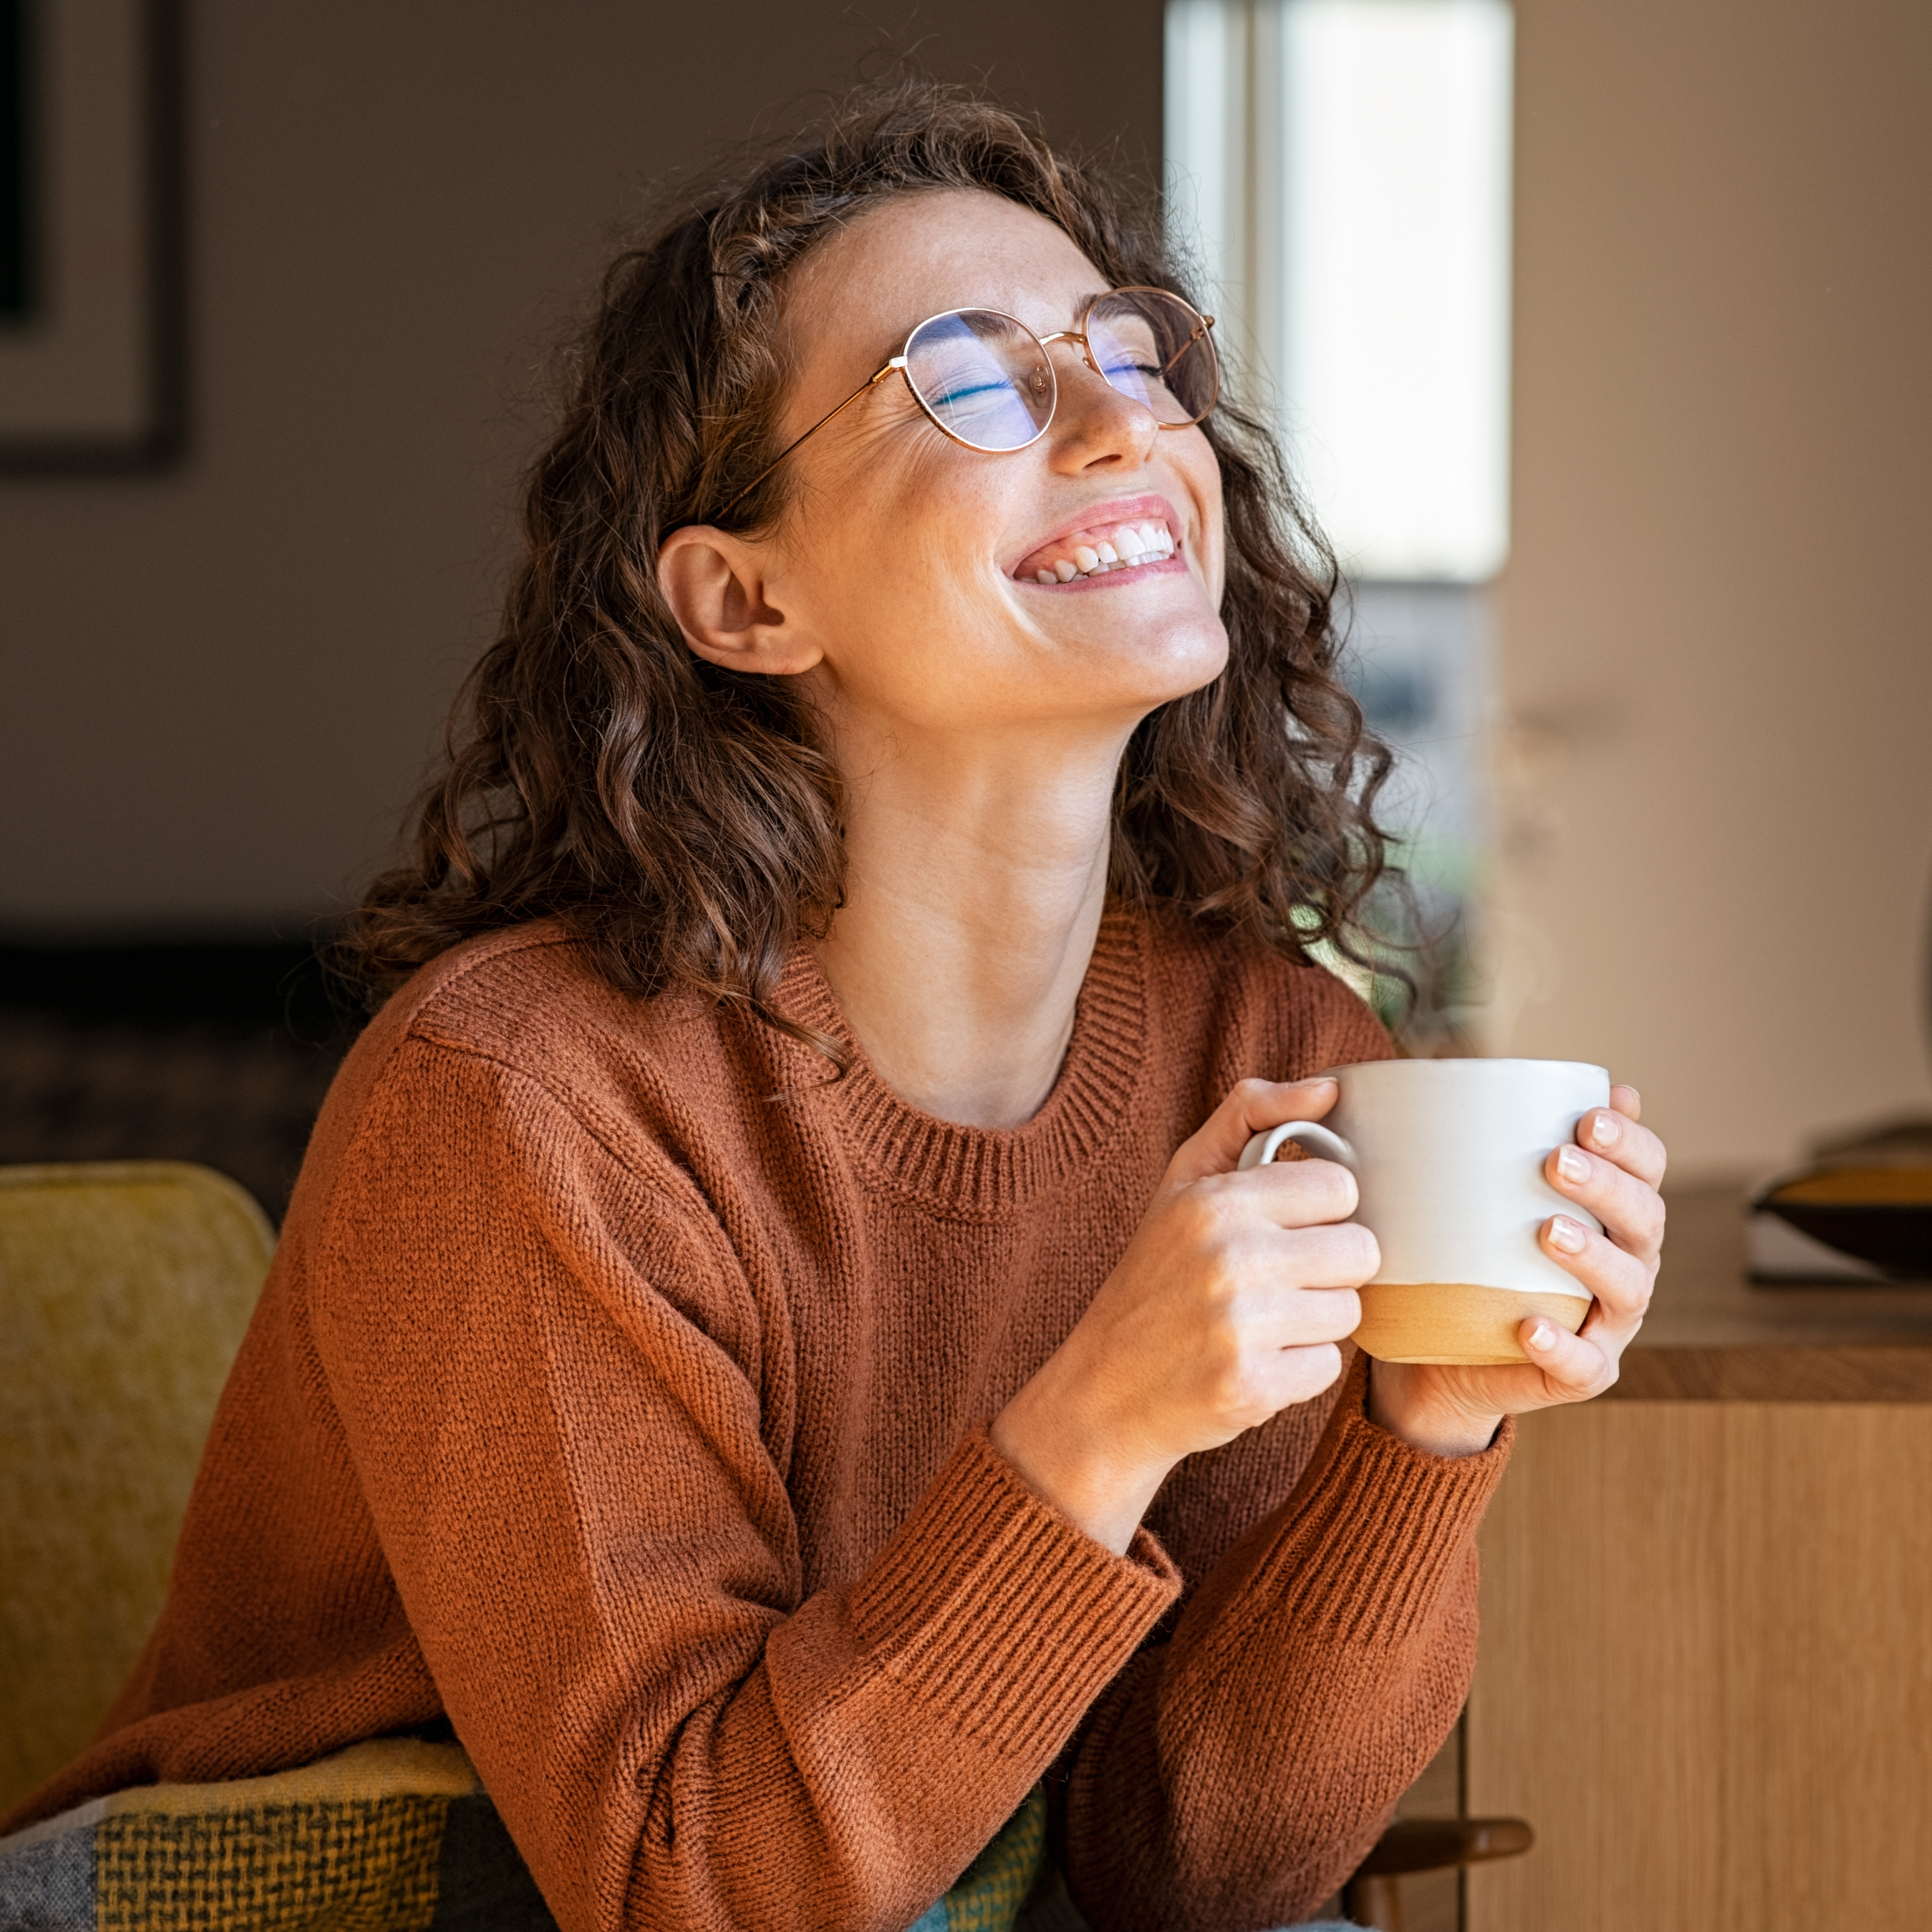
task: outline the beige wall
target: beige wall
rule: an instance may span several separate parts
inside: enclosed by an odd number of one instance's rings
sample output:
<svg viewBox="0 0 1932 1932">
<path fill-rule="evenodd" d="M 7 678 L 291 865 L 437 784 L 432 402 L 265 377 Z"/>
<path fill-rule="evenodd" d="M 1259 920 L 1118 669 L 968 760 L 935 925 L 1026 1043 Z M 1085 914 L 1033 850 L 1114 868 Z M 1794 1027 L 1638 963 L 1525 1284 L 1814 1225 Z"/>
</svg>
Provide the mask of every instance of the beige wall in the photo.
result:
<svg viewBox="0 0 1932 1932">
<path fill-rule="evenodd" d="M 1501 600 L 1504 854 L 1496 894 L 1498 1043 L 1521 1052 L 1601 1058 L 1641 1086 L 1686 1169 L 1781 1160 L 1811 1129 L 1932 1100 L 1922 1018 L 1932 844 L 1932 10 L 1918 0 L 1519 0 L 1515 540 Z"/>
<path fill-rule="evenodd" d="M 193 452 L 181 468 L 158 477 L 0 482 L 0 928 L 255 926 L 328 911 L 386 845 L 433 742 L 450 688 L 487 636 L 514 475 L 541 420 L 531 373 L 645 180 L 750 134 L 810 90 L 847 85 L 885 20 L 931 71 L 974 78 L 1040 110 L 1059 137 L 1158 152 L 1161 40 L 1159 0 L 1048 7 L 1018 0 L 923 12 L 740 0 L 674 8 L 659 0 L 334 0 L 328 5 L 189 0 Z"/>
</svg>

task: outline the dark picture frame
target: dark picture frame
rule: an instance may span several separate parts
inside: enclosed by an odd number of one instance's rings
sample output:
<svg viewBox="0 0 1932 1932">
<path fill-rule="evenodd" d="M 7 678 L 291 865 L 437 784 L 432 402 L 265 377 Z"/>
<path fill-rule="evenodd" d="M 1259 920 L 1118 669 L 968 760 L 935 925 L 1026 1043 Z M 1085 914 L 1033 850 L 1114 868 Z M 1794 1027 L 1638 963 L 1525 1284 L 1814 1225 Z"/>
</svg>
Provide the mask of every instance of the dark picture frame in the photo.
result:
<svg viewBox="0 0 1932 1932">
<path fill-rule="evenodd" d="M 186 437 L 180 0 L 0 0 L 0 474 L 133 472 L 165 466 L 180 456 Z"/>
</svg>

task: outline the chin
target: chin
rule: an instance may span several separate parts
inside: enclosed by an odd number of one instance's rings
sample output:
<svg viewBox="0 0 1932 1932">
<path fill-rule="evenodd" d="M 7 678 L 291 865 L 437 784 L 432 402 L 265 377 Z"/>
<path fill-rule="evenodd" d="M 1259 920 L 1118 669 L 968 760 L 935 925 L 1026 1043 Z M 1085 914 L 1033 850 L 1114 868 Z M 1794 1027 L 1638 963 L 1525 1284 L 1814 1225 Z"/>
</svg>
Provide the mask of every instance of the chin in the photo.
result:
<svg viewBox="0 0 1932 1932">
<path fill-rule="evenodd" d="M 1156 635 L 1129 636 L 1109 642 L 1106 650 L 1110 660 L 1132 675 L 1136 696 L 1150 710 L 1210 685 L 1226 668 L 1229 652 L 1226 631 L 1217 617 L 1203 621 L 1161 627 Z"/>
</svg>

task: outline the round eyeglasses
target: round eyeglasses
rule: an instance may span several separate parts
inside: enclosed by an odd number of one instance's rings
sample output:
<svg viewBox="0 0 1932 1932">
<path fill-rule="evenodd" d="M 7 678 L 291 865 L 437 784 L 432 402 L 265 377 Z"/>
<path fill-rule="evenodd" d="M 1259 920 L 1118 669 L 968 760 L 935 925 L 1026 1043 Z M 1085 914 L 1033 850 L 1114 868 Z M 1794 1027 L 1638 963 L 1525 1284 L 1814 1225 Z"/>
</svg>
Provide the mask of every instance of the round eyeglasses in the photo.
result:
<svg viewBox="0 0 1932 1932">
<path fill-rule="evenodd" d="M 1161 429 L 1180 429 L 1199 422 L 1210 412 L 1218 396 L 1220 373 L 1210 332 L 1215 320 L 1162 289 L 1132 286 L 1106 292 L 1089 302 L 1078 328 L 1040 336 L 1011 315 L 987 308 L 959 308 L 928 318 L 913 328 L 902 351 L 796 440 L 716 513 L 720 519 L 767 478 L 804 442 L 895 371 L 902 375 L 916 402 L 941 433 L 967 447 L 986 453 L 1013 453 L 1030 446 L 1046 433 L 1058 404 L 1058 382 L 1048 346 L 1062 340 L 1078 344 L 1085 363 L 1114 389 L 1144 406 Z"/>
</svg>

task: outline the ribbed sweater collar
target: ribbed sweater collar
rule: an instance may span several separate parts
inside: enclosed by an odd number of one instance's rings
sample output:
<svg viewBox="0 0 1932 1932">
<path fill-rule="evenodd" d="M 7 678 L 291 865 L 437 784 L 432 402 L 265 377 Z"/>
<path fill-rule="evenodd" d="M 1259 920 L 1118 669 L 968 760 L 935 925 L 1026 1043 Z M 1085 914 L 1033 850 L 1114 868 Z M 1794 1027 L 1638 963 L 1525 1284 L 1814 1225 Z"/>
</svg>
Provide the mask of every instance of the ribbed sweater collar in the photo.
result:
<svg viewBox="0 0 1932 1932">
<path fill-rule="evenodd" d="M 1053 1090 L 1040 1111 L 1019 1128 L 1003 1130 L 964 1126 L 933 1117 L 901 1099 L 881 1078 L 856 1040 L 809 946 L 800 946 L 782 980 L 778 1005 L 790 1018 L 840 1041 L 853 1057 L 846 1076 L 815 1087 L 857 1158 L 878 1181 L 956 1216 L 994 1217 L 1023 1209 L 1101 1154 L 1117 1135 L 1142 1078 L 1146 1041 L 1148 932 L 1142 918 L 1111 908 L 1104 916 L 1078 999 L 1067 1056 Z"/>
</svg>

